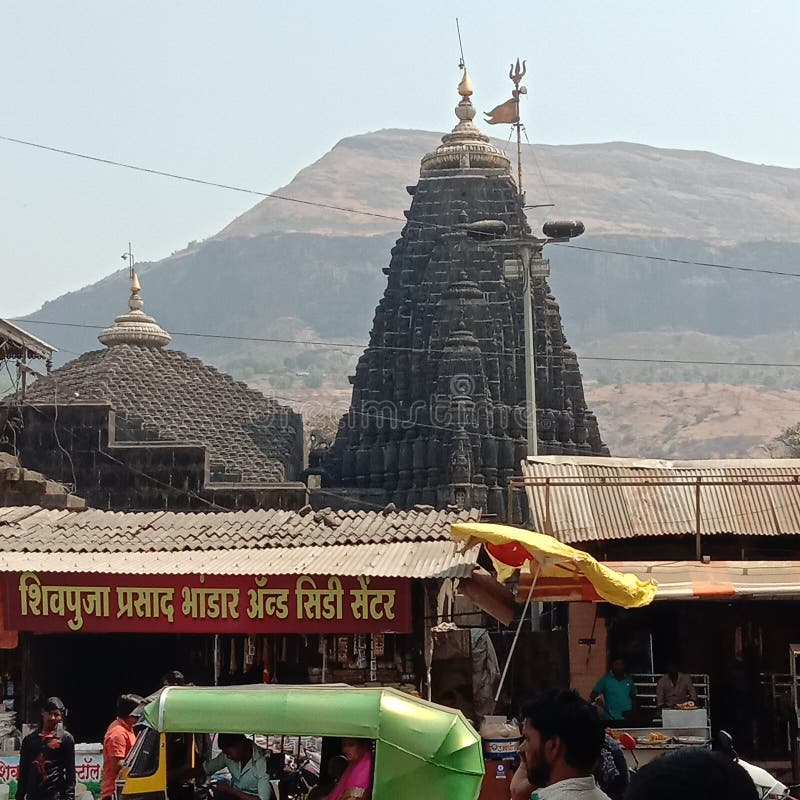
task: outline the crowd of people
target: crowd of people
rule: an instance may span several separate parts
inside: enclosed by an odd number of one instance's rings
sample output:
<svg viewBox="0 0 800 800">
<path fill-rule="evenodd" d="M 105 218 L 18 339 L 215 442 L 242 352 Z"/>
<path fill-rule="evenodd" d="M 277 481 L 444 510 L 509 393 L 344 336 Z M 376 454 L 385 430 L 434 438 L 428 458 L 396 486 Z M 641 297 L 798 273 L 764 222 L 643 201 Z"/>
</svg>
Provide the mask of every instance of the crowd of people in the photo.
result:
<svg viewBox="0 0 800 800">
<path fill-rule="evenodd" d="M 74 739 L 65 728 L 66 707 L 59 697 L 50 697 L 43 703 L 39 727 L 22 740 L 18 776 L 17 800 L 75 800 L 76 773 Z M 228 772 L 229 780 L 211 780 L 207 785 L 215 800 L 275 800 L 269 772 L 269 753 L 242 733 L 223 733 L 217 735 L 218 754 L 212 757 L 209 736 L 199 751 L 200 765 L 197 769 L 182 771 L 179 780 L 194 780 L 205 783 L 224 770 Z M 145 698 L 135 694 L 124 694 L 117 697 L 115 718 L 108 727 L 103 738 L 103 761 L 100 800 L 113 800 L 116 796 L 116 783 L 124 762 L 136 742 L 135 726 L 147 701 L 156 695 Z M 343 738 L 341 756 L 332 758 L 328 771 L 329 785 L 316 787 L 315 800 L 365 800 L 369 793 L 372 773 L 372 744 L 369 740 Z M 174 669 L 163 676 L 162 687 L 188 685 L 182 673 Z"/>
<path fill-rule="evenodd" d="M 522 739 L 520 750 L 520 766 L 511 785 L 512 800 L 662 800 L 678 798 L 685 800 L 757 800 L 758 793 L 748 773 L 730 758 L 703 748 L 687 748 L 676 750 L 645 765 L 629 779 L 627 767 L 616 744 L 606 734 L 606 723 L 597 712 L 597 707 L 572 690 L 553 690 L 522 706 Z"/>
<path fill-rule="evenodd" d="M 617 742 L 606 733 L 610 721 L 623 720 L 634 708 L 635 688 L 619 659 L 613 660 L 610 672 L 597 683 L 588 702 L 573 690 L 552 690 L 522 706 L 520 765 L 511 782 L 512 800 L 656 800 L 679 797 L 685 800 L 755 800 L 758 794 L 747 772 L 731 759 L 705 749 L 691 748 L 675 751 L 646 764 L 631 777 L 623 754 Z M 59 697 L 50 697 L 43 703 L 39 728 L 24 738 L 21 744 L 17 794 L 18 800 L 75 800 L 75 742 L 64 726 L 66 709 Z M 226 768 L 231 780 L 211 782 L 210 790 L 218 800 L 274 800 L 269 770 L 269 753 L 243 734 L 219 733 L 217 741 L 220 753 L 210 758 L 210 747 L 192 777 L 204 781 Z M 342 753 L 328 769 L 329 785 L 313 789 L 314 800 L 368 800 L 373 766 L 371 741 L 343 738 Z M 104 735 L 101 800 L 113 800 L 119 772 L 136 739 L 134 728 L 146 699 L 134 694 L 123 694 L 117 699 L 116 716 Z M 666 706 L 695 690 L 671 667 L 659 689 L 659 704 Z M 185 683 L 181 674 L 173 671 L 164 677 L 164 686 Z"/>
</svg>

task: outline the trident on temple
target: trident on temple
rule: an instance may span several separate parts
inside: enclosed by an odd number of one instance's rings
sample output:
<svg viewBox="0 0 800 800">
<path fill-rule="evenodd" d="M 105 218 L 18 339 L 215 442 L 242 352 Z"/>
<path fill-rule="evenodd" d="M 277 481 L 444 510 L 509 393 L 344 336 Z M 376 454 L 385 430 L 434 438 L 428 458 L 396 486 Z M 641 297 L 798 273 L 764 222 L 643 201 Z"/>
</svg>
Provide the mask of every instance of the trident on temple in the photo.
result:
<svg viewBox="0 0 800 800">
<path fill-rule="evenodd" d="M 521 198 L 523 195 L 521 146 L 521 136 L 520 99 L 521 95 L 527 94 L 527 88 L 520 83 L 527 72 L 525 59 L 521 66 L 518 58 L 515 64 L 510 64 L 509 77 L 514 85 L 511 99 L 493 108 L 490 112 L 486 112 L 486 123 L 491 124 L 511 124 L 516 127 L 517 143 L 518 190 Z"/>
<path fill-rule="evenodd" d="M 521 85 L 521 81 L 526 73 L 526 61 L 523 60 L 521 69 L 518 57 L 515 65 L 511 65 L 509 72 L 509 77 L 513 82 L 515 87 L 512 93 L 512 97 L 515 102 L 516 110 L 516 119 L 515 123 L 517 142 L 518 178 L 518 190 L 521 198 L 524 198 L 522 178 L 521 137 L 520 100 L 520 96 L 527 93 L 527 88 Z"/>
</svg>

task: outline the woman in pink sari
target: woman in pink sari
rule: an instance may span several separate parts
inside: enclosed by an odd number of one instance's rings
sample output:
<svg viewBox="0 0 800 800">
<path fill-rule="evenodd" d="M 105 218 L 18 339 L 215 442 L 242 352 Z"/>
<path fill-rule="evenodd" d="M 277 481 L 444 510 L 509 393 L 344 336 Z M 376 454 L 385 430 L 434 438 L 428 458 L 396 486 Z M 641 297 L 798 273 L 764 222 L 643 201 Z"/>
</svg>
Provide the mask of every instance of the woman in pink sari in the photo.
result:
<svg viewBox="0 0 800 800">
<path fill-rule="evenodd" d="M 370 793 L 372 766 L 371 741 L 367 739 L 346 738 L 342 739 L 342 750 L 348 764 L 343 774 L 326 800 L 368 800 Z"/>
</svg>

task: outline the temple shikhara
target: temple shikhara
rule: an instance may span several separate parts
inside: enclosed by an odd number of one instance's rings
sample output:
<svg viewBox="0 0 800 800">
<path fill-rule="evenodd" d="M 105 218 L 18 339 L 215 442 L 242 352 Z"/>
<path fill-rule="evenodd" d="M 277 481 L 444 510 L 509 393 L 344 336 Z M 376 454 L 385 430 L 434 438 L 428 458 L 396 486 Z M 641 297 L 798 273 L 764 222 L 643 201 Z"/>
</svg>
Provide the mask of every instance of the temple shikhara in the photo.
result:
<svg viewBox="0 0 800 800">
<path fill-rule="evenodd" d="M 305 501 L 305 487 L 299 480 L 302 469 L 302 418 L 291 410 L 195 358 L 167 347 L 172 336 L 144 311 L 138 276 L 132 274 L 128 308 L 97 336 L 104 349 L 89 351 L 39 379 L 28 389 L 23 402 L 11 394 L 0 401 L 0 438 L 23 464 L 67 485 L 92 507 L 117 510 L 263 508 L 301 508 Z"/>
<path fill-rule="evenodd" d="M 405 227 L 391 252 L 386 288 L 376 310 L 369 345 L 357 363 L 350 406 L 329 449 L 311 453 L 310 471 L 320 473 L 323 487 L 332 486 L 356 503 L 391 504 L 407 509 L 419 504 L 482 508 L 493 514 L 505 514 L 505 480 L 516 472 L 527 453 L 523 302 L 521 288 L 506 278 L 505 264 L 520 257 L 512 240 L 531 233 L 509 158 L 475 127 L 471 82 L 466 72 L 459 86 L 458 123 L 435 151 L 423 156 L 418 183 L 407 188 L 412 200 Z M 609 455 L 594 415 L 587 407 L 577 357 L 565 339 L 558 304 L 544 277 L 533 282 L 538 446 L 541 455 Z"/>
</svg>

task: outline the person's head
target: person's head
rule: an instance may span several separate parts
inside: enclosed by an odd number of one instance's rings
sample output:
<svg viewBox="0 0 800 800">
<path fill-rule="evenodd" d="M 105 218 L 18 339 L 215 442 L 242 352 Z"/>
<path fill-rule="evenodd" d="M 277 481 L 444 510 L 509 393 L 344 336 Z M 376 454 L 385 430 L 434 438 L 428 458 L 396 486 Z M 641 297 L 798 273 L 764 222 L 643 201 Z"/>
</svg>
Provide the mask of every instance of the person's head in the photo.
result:
<svg viewBox="0 0 800 800">
<path fill-rule="evenodd" d="M 667 662 L 666 669 L 666 674 L 672 678 L 673 680 L 676 679 L 679 673 L 679 664 L 677 659 L 673 657 Z"/>
<path fill-rule="evenodd" d="M 245 735 L 237 733 L 219 733 L 217 743 L 221 751 L 229 758 L 233 761 L 237 761 L 241 762 L 248 759 L 252 751 L 252 743 Z"/>
<path fill-rule="evenodd" d="M 131 724 L 137 720 L 139 716 L 135 713 L 137 709 L 143 702 L 143 698 L 135 694 L 122 694 L 117 698 L 116 709 L 118 718 L 122 719 Z"/>
<path fill-rule="evenodd" d="M 353 738 L 342 738 L 342 750 L 343 754 L 349 763 L 354 763 L 358 761 L 371 750 L 371 743 L 369 739 Z"/>
<path fill-rule="evenodd" d="M 162 678 L 162 686 L 183 686 L 187 685 L 186 679 L 181 671 L 175 670 L 169 670 Z"/>
<path fill-rule="evenodd" d="M 632 779 L 625 800 L 673 800 L 677 798 L 684 800 L 758 800 L 758 793 L 752 780 L 742 766 L 721 754 L 698 748 L 684 748 L 664 755 L 641 767 Z"/>
<path fill-rule="evenodd" d="M 605 728 L 594 707 L 573 690 L 550 690 L 523 706 L 521 711 L 523 740 L 519 752 L 527 765 L 528 779 L 533 786 L 538 788 L 569 777 L 580 777 L 590 775 L 600 755 L 605 735 Z"/>
<path fill-rule="evenodd" d="M 63 722 L 66 712 L 64 704 L 60 698 L 54 696 L 48 698 L 43 704 L 41 709 L 42 725 L 42 730 L 47 733 L 54 731 L 58 724 Z"/>
<path fill-rule="evenodd" d="M 618 678 L 622 678 L 625 674 L 625 660 L 621 657 L 617 656 L 613 657 L 610 663 L 610 668 L 613 675 Z"/>
</svg>

